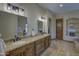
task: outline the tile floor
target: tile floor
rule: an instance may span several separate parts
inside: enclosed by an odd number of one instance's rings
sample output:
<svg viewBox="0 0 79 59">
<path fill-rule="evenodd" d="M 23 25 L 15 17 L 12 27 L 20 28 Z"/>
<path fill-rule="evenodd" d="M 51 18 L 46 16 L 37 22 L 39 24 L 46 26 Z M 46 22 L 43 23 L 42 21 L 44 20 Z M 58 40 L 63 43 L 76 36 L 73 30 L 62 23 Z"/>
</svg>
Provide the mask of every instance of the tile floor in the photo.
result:
<svg viewBox="0 0 79 59">
<path fill-rule="evenodd" d="M 74 43 L 72 42 L 70 42 L 62 40 L 51 40 L 51 44 L 50 47 L 49 47 L 43 52 L 41 56 L 79 56 L 79 51 L 78 53 L 75 49 Z"/>
</svg>

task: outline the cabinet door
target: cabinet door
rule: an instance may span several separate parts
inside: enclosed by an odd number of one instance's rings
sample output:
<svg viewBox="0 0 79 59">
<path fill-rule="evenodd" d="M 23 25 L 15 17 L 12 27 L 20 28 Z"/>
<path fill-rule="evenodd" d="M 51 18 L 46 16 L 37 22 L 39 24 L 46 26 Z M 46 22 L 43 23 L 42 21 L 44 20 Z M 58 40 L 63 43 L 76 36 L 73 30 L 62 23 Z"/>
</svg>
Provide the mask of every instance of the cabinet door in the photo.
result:
<svg viewBox="0 0 79 59">
<path fill-rule="evenodd" d="M 36 55 L 40 55 L 44 50 L 44 41 L 40 40 L 42 41 L 38 40 L 40 41 L 36 41 Z"/>
<path fill-rule="evenodd" d="M 30 47 L 32 48 L 26 48 L 26 56 L 34 56 L 34 47 Z"/>
<path fill-rule="evenodd" d="M 24 56 L 33 56 L 34 54 L 34 43 L 29 43 L 31 44 L 27 44 L 25 48 Z"/>
<path fill-rule="evenodd" d="M 49 44 L 49 39 L 48 38 L 44 38 L 46 39 L 45 42 L 45 48 L 48 48 Z"/>
<path fill-rule="evenodd" d="M 19 47 L 21 48 L 18 48 L 14 50 L 7 52 L 7 54 L 5 55 L 10 56 L 23 56 L 24 51 L 24 47 Z"/>
<path fill-rule="evenodd" d="M 51 41 L 51 37 L 49 35 L 48 38 L 49 43 L 48 43 L 50 47 Z"/>
</svg>

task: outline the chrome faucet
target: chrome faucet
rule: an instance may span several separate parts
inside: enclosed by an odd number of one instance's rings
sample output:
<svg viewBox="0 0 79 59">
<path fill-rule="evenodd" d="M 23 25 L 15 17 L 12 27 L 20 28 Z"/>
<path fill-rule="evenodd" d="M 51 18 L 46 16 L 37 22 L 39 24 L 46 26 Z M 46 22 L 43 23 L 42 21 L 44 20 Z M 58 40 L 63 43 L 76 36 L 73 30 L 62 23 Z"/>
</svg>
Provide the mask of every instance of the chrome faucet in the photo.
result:
<svg viewBox="0 0 79 59">
<path fill-rule="evenodd" d="M 21 38 L 16 35 L 15 36 L 14 42 L 15 41 L 21 40 Z"/>
</svg>

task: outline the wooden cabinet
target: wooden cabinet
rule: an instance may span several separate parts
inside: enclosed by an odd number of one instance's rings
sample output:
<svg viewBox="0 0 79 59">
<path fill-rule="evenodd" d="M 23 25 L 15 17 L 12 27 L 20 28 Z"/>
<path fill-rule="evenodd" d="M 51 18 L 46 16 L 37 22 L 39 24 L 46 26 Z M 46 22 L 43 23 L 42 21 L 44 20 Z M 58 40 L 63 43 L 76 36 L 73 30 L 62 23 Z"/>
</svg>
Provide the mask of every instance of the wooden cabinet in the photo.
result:
<svg viewBox="0 0 79 59">
<path fill-rule="evenodd" d="M 44 50 L 44 43 L 43 39 L 36 41 L 35 46 L 36 44 L 36 53 L 35 51 L 36 55 L 40 55 Z"/>
<path fill-rule="evenodd" d="M 49 44 L 49 42 L 48 38 L 44 38 L 46 39 L 45 42 L 45 48 L 48 48 Z"/>
<path fill-rule="evenodd" d="M 25 56 L 34 56 L 34 41 L 33 43 L 27 44 L 25 47 L 24 57 Z"/>
<path fill-rule="evenodd" d="M 34 43 L 30 43 L 24 46 L 11 51 L 7 52 L 7 54 L 5 55 L 10 56 L 33 56 L 34 54 Z"/>
<path fill-rule="evenodd" d="M 44 50 L 50 46 L 50 37 L 49 36 L 38 40 L 25 45 L 14 50 L 10 51 L 5 54 L 8 56 L 33 56 L 38 55 L 39 56 Z"/>
<path fill-rule="evenodd" d="M 45 48 L 48 48 L 49 47 L 51 43 L 50 36 L 49 36 L 45 38 Z"/>
<path fill-rule="evenodd" d="M 23 56 L 23 55 L 25 48 L 23 47 L 19 47 L 21 48 L 18 48 L 14 50 L 7 52 L 7 54 L 5 55 L 10 56 Z"/>
<path fill-rule="evenodd" d="M 51 42 L 51 38 L 52 37 L 48 36 L 48 43 L 50 47 Z"/>
</svg>

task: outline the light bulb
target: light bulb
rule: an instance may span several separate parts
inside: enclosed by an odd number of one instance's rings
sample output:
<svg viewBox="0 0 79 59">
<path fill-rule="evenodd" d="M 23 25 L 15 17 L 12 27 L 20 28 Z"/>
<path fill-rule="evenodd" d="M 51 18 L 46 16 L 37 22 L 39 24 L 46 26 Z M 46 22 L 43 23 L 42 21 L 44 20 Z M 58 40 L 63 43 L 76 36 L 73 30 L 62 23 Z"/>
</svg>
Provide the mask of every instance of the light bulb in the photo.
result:
<svg viewBox="0 0 79 59">
<path fill-rule="evenodd" d="M 59 7 L 63 7 L 63 4 L 60 4 Z"/>
</svg>

